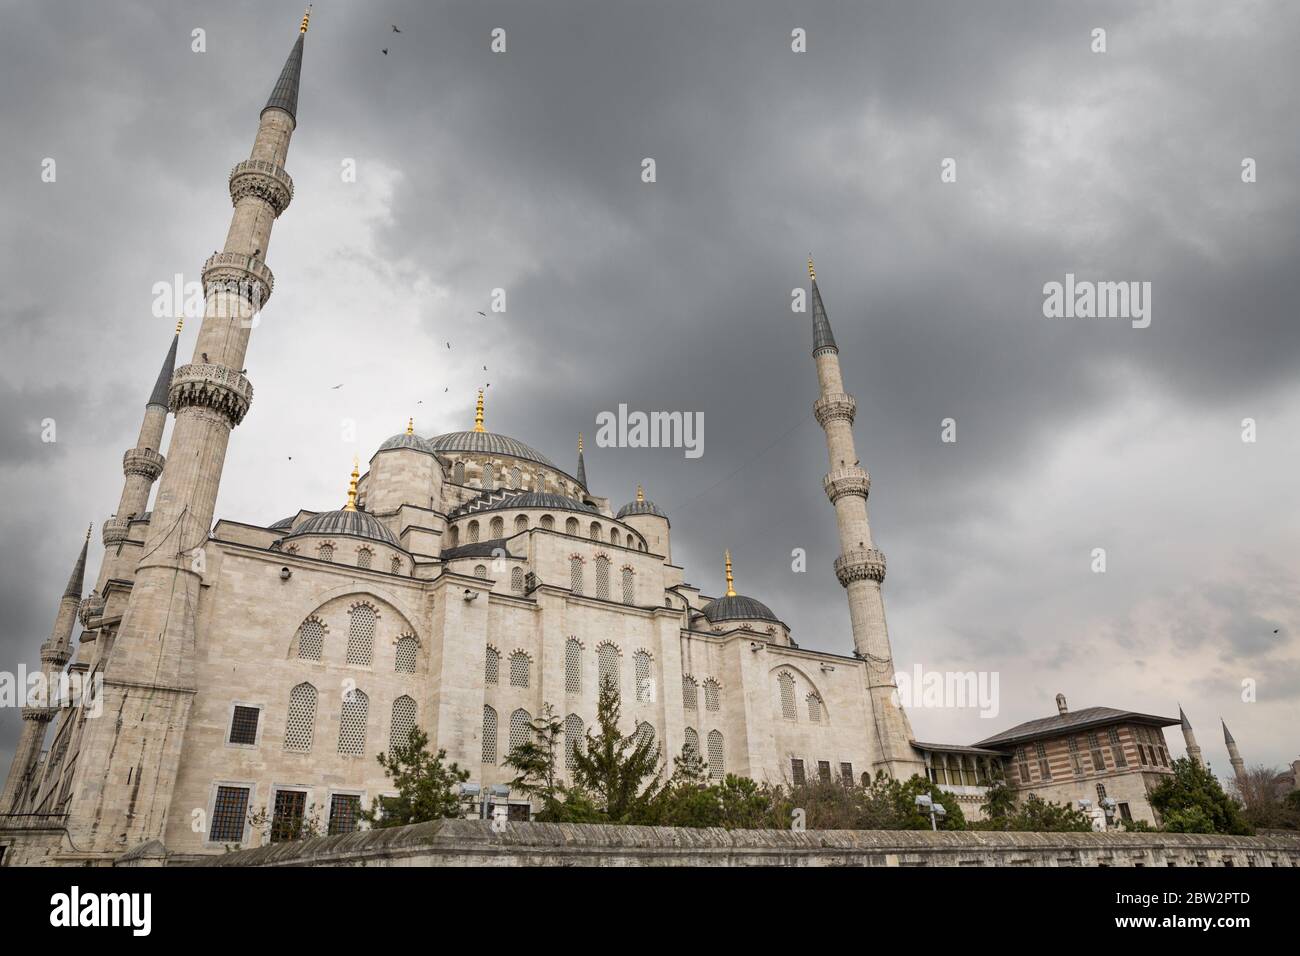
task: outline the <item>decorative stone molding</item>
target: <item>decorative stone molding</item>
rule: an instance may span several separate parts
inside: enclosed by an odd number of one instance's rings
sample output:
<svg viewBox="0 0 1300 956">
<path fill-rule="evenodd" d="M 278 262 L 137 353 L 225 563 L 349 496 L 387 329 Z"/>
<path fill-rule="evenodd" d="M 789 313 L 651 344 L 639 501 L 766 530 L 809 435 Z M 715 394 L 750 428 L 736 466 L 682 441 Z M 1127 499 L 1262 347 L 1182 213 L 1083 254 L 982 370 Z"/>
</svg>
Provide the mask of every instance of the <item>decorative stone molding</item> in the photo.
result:
<svg viewBox="0 0 1300 956">
<path fill-rule="evenodd" d="M 865 499 L 869 493 L 871 481 L 868 472 L 862 468 L 855 465 L 843 468 L 835 469 L 824 476 L 823 483 L 826 494 L 832 503 L 846 495 L 857 495 Z"/>
<path fill-rule="evenodd" d="M 83 628 L 89 628 L 89 622 L 102 616 L 106 606 L 105 600 L 92 590 L 92 593 L 83 599 L 79 605 L 78 616 Z"/>
<path fill-rule="evenodd" d="M 846 393 L 833 393 L 817 400 L 814 404 L 814 413 L 820 426 L 824 428 L 828 422 L 835 420 L 844 420 L 852 425 L 856 412 L 856 401 L 853 396 Z"/>
<path fill-rule="evenodd" d="M 850 582 L 861 580 L 872 580 L 883 583 L 886 571 L 886 562 L 885 555 L 877 549 L 854 549 L 846 552 L 836 559 L 834 563 L 835 573 L 842 586 L 847 587 Z"/>
<path fill-rule="evenodd" d="M 161 473 L 165 464 L 165 457 L 156 451 L 148 448 L 138 447 L 125 451 L 123 458 L 123 470 L 125 475 L 140 475 L 151 481 L 155 481 Z"/>
<path fill-rule="evenodd" d="M 223 417 L 233 427 L 239 424 L 246 414 L 251 403 L 253 391 L 251 383 L 240 373 L 221 365 L 207 364 L 189 364 L 178 367 L 173 375 L 169 396 L 170 410 L 175 414 L 186 408 L 208 409 Z"/>
<path fill-rule="evenodd" d="M 235 165 L 230 174 L 229 185 L 232 203 L 237 205 L 241 199 L 252 196 L 262 200 L 271 206 L 277 218 L 289 205 L 293 197 L 293 182 L 288 173 L 278 165 L 260 160 L 246 160 Z"/>
<path fill-rule="evenodd" d="M 249 302 L 255 312 L 266 305 L 273 290 L 274 282 L 273 274 L 264 261 L 238 253 L 216 253 L 205 261 L 202 271 L 202 280 L 206 297 L 215 291 L 238 295 Z"/>
<path fill-rule="evenodd" d="M 41 663 L 53 663 L 57 669 L 61 669 L 71 657 L 71 653 L 66 645 L 59 644 L 53 645 L 43 644 L 39 652 Z"/>
<path fill-rule="evenodd" d="M 53 719 L 58 711 L 57 707 L 24 706 L 20 708 L 21 719 L 28 720 L 47 722 Z"/>
<path fill-rule="evenodd" d="M 102 530 L 102 539 L 105 549 L 115 547 L 127 538 L 128 519 L 121 517 L 114 517 L 105 521 Z"/>
</svg>

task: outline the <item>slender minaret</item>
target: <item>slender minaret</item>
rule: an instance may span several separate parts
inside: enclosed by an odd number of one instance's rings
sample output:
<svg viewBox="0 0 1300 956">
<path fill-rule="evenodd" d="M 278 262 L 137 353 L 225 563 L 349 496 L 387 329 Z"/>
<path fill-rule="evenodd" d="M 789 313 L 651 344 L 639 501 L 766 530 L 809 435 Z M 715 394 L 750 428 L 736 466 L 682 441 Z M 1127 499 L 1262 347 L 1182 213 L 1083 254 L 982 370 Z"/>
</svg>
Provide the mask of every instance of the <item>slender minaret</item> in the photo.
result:
<svg viewBox="0 0 1300 956">
<path fill-rule="evenodd" d="M 587 489 L 587 477 L 586 473 L 583 449 L 583 436 L 581 431 L 578 436 L 578 447 L 577 468 L 576 477 L 579 484 L 583 489 Z"/>
<path fill-rule="evenodd" d="M 273 224 L 292 199 L 292 181 L 283 167 L 296 123 L 299 83 L 308 15 L 304 15 L 298 35 L 262 113 L 249 159 L 236 165 L 228 180 L 234 210 L 224 246 L 203 265 L 205 309 L 191 363 L 174 370 L 167 399 L 176 421 L 129 601 L 104 669 L 104 719 L 86 722 L 67 823 L 69 843 L 88 857 L 108 856 L 163 834 L 193 694 L 196 621 L 200 588 L 207 564 L 205 551 L 231 430 L 242 421 L 252 400 L 252 387 L 243 372 L 250 333 L 273 288 L 273 277 L 265 261 Z"/>
<path fill-rule="evenodd" d="M 1237 779 L 1241 780 L 1245 778 L 1246 774 L 1245 764 L 1235 741 L 1222 718 L 1221 719 L 1225 744 L 1229 754 L 1230 764 Z"/>
<path fill-rule="evenodd" d="M 813 355 L 821 393 L 813 409 L 826 437 L 831 469 L 824 479 L 824 488 L 835 509 L 841 552 L 834 565 L 837 577 L 847 593 L 856 656 L 864 660 L 879 762 L 894 778 L 905 779 L 925 769 L 911 745 L 912 733 L 909 721 L 898 700 L 892 652 L 886 624 L 881 588 L 886 569 L 885 555 L 874 546 L 868 520 L 867 499 L 871 482 L 855 451 L 852 427 L 856 410 L 856 400 L 844 390 L 836 344 L 825 312 L 811 256 L 808 261 L 813 311 Z"/>
<path fill-rule="evenodd" d="M 63 669 L 72 656 L 71 637 L 82 595 L 90 529 L 85 540 L 59 604 L 55 622 L 49 637 L 40 648 L 44 694 L 42 700 L 21 707 L 22 722 L 19 739 L 3 791 L 0 795 L 0 812 L 21 812 L 20 804 L 34 773 L 49 723 L 59 711 L 56 698 Z M 19 689 L 25 694 L 28 689 L 24 682 Z"/>
<path fill-rule="evenodd" d="M 1197 743 L 1191 724 L 1184 711 L 1179 704 L 1180 722 L 1187 755 L 1195 763 L 1202 768 L 1205 766 L 1201 749 Z"/>
</svg>

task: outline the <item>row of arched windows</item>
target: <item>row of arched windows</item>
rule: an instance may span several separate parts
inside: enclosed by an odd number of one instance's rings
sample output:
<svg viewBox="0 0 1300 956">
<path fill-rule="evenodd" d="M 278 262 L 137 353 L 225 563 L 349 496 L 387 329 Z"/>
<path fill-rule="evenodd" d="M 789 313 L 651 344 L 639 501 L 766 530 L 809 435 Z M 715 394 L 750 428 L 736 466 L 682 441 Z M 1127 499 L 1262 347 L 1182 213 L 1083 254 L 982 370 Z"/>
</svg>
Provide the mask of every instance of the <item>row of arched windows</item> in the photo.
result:
<svg viewBox="0 0 1300 956">
<path fill-rule="evenodd" d="M 292 752 L 306 753 L 312 751 L 319 695 L 316 687 L 307 681 L 291 688 L 284 737 L 284 750 Z M 346 755 L 363 755 L 365 751 L 370 699 L 361 689 L 354 689 L 343 696 L 340 709 L 337 752 Z M 389 750 L 406 745 L 412 728 L 416 726 L 417 704 L 411 696 L 403 695 L 394 700 L 391 710 L 389 741 Z"/>
<path fill-rule="evenodd" d="M 685 710 L 698 712 L 699 706 L 699 684 L 693 676 L 684 674 L 682 680 L 683 701 Z M 711 712 L 718 712 L 721 708 L 720 684 L 716 679 L 708 678 L 704 682 L 705 710 Z"/>
<path fill-rule="evenodd" d="M 505 536 L 505 519 L 501 516 L 496 516 L 487 521 L 486 532 L 478 518 L 469 520 L 465 525 L 465 544 L 477 543 L 481 540 L 497 540 Z M 646 546 L 630 533 L 623 534 L 617 527 L 611 527 L 608 534 L 609 544 L 616 546 L 624 546 L 630 549 L 646 551 Z M 601 522 L 593 521 L 589 524 L 587 537 L 592 541 L 603 542 L 605 537 Z M 576 537 L 581 536 L 581 525 L 577 517 L 569 517 L 565 523 L 565 534 Z M 527 531 L 530 527 L 528 515 L 520 514 L 513 520 L 513 532 L 517 534 Z M 453 525 L 448 532 L 448 547 L 460 546 L 460 530 L 458 525 Z M 555 530 L 555 517 L 545 513 L 539 518 L 538 526 L 544 530 Z"/>
<path fill-rule="evenodd" d="M 510 490 L 557 491 L 562 494 L 577 496 L 582 490 L 575 484 L 567 483 L 558 479 L 548 482 L 546 474 L 539 470 L 527 475 L 519 466 L 515 465 L 498 469 L 497 465 L 489 461 L 480 465 L 478 487 L 485 491 L 492 491 L 499 487 Z M 463 486 L 467 485 L 467 473 L 466 462 L 462 460 L 454 463 L 452 467 L 452 482 Z"/>
<path fill-rule="evenodd" d="M 373 663 L 374 643 L 379 617 L 374 607 L 362 602 L 349 609 L 349 621 L 345 660 L 346 664 L 370 667 Z M 297 633 L 297 658 L 301 660 L 322 661 L 327 628 L 321 619 L 313 615 L 302 622 Z M 413 635 L 404 634 L 395 642 L 394 671 L 400 673 L 415 673 L 419 643 Z"/>
<path fill-rule="evenodd" d="M 611 562 L 607 555 L 600 554 L 595 557 L 595 596 L 602 600 L 612 600 L 610 578 Z M 575 554 L 570 556 L 570 589 L 574 594 L 585 595 L 585 576 L 584 572 L 585 560 L 581 555 Z M 630 605 L 635 603 L 635 572 L 631 566 L 624 566 L 621 570 L 621 595 L 622 603 Z"/>
<path fill-rule="evenodd" d="M 486 704 L 483 709 L 482 744 L 481 760 L 484 764 L 495 765 L 499 759 L 498 711 Z M 576 754 L 583 745 L 585 734 L 584 722 L 580 716 L 571 713 L 564 719 L 564 766 L 567 771 L 574 770 Z M 532 733 L 532 716 L 525 708 L 518 708 L 510 714 L 507 754 L 528 741 Z M 720 778 L 723 774 L 723 749 L 721 732 L 714 731 L 709 734 L 710 760 L 710 774 Z M 637 745 L 654 744 L 656 737 L 655 729 L 648 721 L 638 723 L 635 735 Z M 698 736 L 693 729 L 687 728 L 687 745 L 698 751 Z"/>
<path fill-rule="evenodd" d="M 708 750 L 707 755 L 701 752 L 698 732 L 694 728 L 687 726 L 685 730 L 685 745 L 691 754 L 706 762 L 711 779 L 720 779 L 725 776 L 725 754 L 724 739 L 722 733 L 717 730 L 710 731 L 707 737 Z"/>
<path fill-rule="evenodd" d="M 364 545 L 356 548 L 356 567 L 363 569 L 374 569 L 375 553 L 374 549 Z M 333 542 L 326 541 L 320 543 L 317 547 L 315 553 L 317 559 L 325 562 L 334 563 L 338 549 Z M 402 572 L 402 562 L 399 556 L 394 555 L 389 559 L 389 573 L 398 574 Z M 299 554 L 299 547 L 297 543 L 292 543 L 283 548 L 285 554 L 295 555 Z"/>
<path fill-rule="evenodd" d="M 508 662 L 508 677 L 510 686 L 527 689 L 530 685 L 532 659 L 524 650 L 515 650 L 510 656 Z M 499 684 L 501 659 L 500 651 L 489 645 L 486 650 L 485 671 L 485 682 L 489 685 Z"/>
<path fill-rule="evenodd" d="M 797 709 L 794 676 L 787 671 L 783 671 L 777 676 L 783 719 L 792 721 L 797 720 Z M 805 697 L 808 720 L 812 723 L 821 723 L 824 709 L 821 699 L 815 692 L 809 692 Z"/>
</svg>

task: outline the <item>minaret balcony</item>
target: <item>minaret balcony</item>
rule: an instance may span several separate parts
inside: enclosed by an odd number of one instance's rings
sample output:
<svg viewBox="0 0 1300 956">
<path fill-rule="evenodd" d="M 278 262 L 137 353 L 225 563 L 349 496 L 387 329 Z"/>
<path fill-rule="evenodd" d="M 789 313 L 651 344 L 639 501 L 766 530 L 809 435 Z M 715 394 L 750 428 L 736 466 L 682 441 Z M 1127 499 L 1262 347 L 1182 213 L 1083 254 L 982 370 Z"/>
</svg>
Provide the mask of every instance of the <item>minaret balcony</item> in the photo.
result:
<svg viewBox="0 0 1300 956">
<path fill-rule="evenodd" d="M 126 475 L 140 475 L 152 482 L 156 480 L 162 472 L 165 462 L 164 456 L 153 449 L 139 447 L 125 451 L 123 458 L 123 470 Z"/>
<path fill-rule="evenodd" d="M 128 520 L 122 517 L 113 517 L 105 521 L 102 530 L 102 539 L 105 549 L 115 548 L 127 538 Z"/>
<path fill-rule="evenodd" d="M 869 493 L 871 481 L 868 472 L 862 468 L 855 465 L 843 468 L 835 469 L 824 476 L 823 483 L 826 494 L 832 503 L 846 495 L 856 495 L 866 499 Z"/>
<path fill-rule="evenodd" d="M 846 393 L 832 393 L 819 398 L 814 405 L 814 412 L 820 426 L 824 428 L 831 420 L 845 420 L 851 425 L 854 420 L 856 412 L 856 401 L 853 396 Z"/>
<path fill-rule="evenodd" d="M 240 423 L 251 405 L 253 390 L 251 383 L 240 373 L 221 365 L 211 364 L 189 364 L 178 367 L 174 372 L 169 397 L 169 409 L 175 414 L 186 408 L 205 408 L 221 416 L 233 427 Z"/>
<path fill-rule="evenodd" d="M 886 571 L 886 562 L 885 555 L 877 549 L 856 549 L 847 551 L 835 560 L 834 567 L 836 575 L 843 587 L 847 587 L 852 581 L 868 580 L 883 582 Z"/>
<path fill-rule="evenodd" d="M 205 296 L 210 296 L 215 291 L 238 295 L 250 304 L 254 312 L 265 306 L 273 290 L 274 282 L 273 274 L 264 261 L 239 253 L 216 253 L 205 261 L 202 272 L 202 278 Z"/>
<path fill-rule="evenodd" d="M 81 601 L 78 611 L 78 616 L 83 628 L 90 628 L 90 622 L 102 617 L 106 606 L 106 601 L 96 593 L 93 592 Z"/>
<path fill-rule="evenodd" d="M 250 160 L 237 163 L 230 173 L 229 186 L 232 202 L 237 205 L 241 199 L 251 196 L 266 202 L 277 217 L 287 208 L 293 197 L 293 182 L 288 173 L 279 165 L 261 160 Z"/>
</svg>

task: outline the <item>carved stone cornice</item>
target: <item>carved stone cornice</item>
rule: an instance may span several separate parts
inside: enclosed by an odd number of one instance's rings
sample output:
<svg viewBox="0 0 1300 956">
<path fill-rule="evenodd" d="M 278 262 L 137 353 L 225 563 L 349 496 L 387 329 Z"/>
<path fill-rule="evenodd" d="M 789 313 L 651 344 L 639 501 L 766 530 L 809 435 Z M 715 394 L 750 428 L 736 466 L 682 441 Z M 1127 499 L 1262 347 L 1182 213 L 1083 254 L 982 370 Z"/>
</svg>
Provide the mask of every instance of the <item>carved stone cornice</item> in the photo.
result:
<svg viewBox="0 0 1300 956">
<path fill-rule="evenodd" d="M 823 483 L 826 494 L 832 503 L 846 495 L 857 495 L 867 499 L 871 482 L 868 472 L 863 468 L 856 466 L 851 466 L 833 470 L 824 477 Z"/>
<path fill-rule="evenodd" d="M 169 406 L 174 415 L 187 408 L 207 409 L 217 414 L 233 428 L 243 420 L 251 403 L 253 390 L 250 382 L 240 373 L 221 365 L 209 364 L 189 364 L 178 367 L 174 372 L 169 395 Z"/>
<path fill-rule="evenodd" d="M 235 165 L 229 177 L 229 186 L 232 202 L 236 204 L 245 197 L 252 196 L 260 199 L 269 204 L 277 218 L 289 205 L 293 197 L 293 182 L 288 173 L 278 165 L 260 160 L 246 160 Z"/>
<path fill-rule="evenodd" d="M 92 593 L 83 599 L 79 605 L 78 616 L 83 628 L 88 628 L 91 621 L 102 616 L 106 605 L 105 600 L 92 590 Z"/>
<path fill-rule="evenodd" d="M 846 393 L 832 393 L 818 399 L 814 405 L 814 412 L 820 426 L 824 428 L 829 421 L 843 419 L 852 425 L 856 412 L 856 401 L 853 396 Z"/>
<path fill-rule="evenodd" d="M 255 312 L 264 307 L 273 290 L 274 276 L 264 261 L 238 253 L 215 253 L 204 262 L 202 277 L 205 297 L 215 291 L 236 295 L 247 301 Z"/>
<path fill-rule="evenodd" d="M 165 462 L 164 456 L 152 449 L 140 447 L 127 450 L 123 457 L 123 470 L 125 475 L 139 475 L 145 477 L 151 481 L 155 481 L 162 472 Z"/>
<path fill-rule="evenodd" d="M 24 706 L 20 708 L 21 719 L 27 720 L 48 722 L 54 718 L 58 712 L 59 708 L 53 707 Z"/>
<path fill-rule="evenodd" d="M 847 551 L 835 560 L 834 565 L 835 573 L 842 586 L 847 587 L 852 581 L 867 580 L 883 582 L 886 571 L 886 559 L 882 551 L 874 549 L 858 549 Z"/>
<path fill-rule="evenodd" d="M 70 649 L 65 645 L 61 644 L 52 645 L 44 644 L 40 647 L 39 655 L 42 663 L 53 663 L 57 669 L 61 669 L 71 657 Z"/>
<path fill-rule="evenodd" d="M 127 538 L 128 520 L 122 517 L 112 517 L 104 522 L 102 529 L 102 538 L 105 549 L 114 548 Z"/>
</svg>

